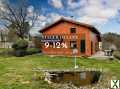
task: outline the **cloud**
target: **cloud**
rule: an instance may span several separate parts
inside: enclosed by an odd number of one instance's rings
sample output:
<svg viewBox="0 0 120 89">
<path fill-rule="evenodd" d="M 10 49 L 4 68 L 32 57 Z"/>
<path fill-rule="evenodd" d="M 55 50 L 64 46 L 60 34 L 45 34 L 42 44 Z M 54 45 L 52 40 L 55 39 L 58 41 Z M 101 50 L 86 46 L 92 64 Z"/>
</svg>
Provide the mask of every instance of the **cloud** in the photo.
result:
<svg viewBox="0 0 120 89">
<path fill-rule="evenodd" d="M 113 18 L 118 14 L 118 10 L 120 6 L 120 0 L 108 0 L 110 1 L 106 0 L 78 0 L 80 1 L 72 0 L 68 0 L 67 6 L 68 8 L 68 10 L 70 10 L 74 13 L 75 13 L 76 16 L 79 21 L 81 21 L 86 22 L 91 24 L 95 23 L 99 23 L 106 22 L 111 18 Z"/>
<path fill-rule="evenodd" d="M 63 6 L 62 0 L 48 0 L 48 3 L 54 7 L 57 8 L 62 8 Z"/>
<path fill-rule="evenodd" d="M 47 22 L 45 21 L 47 21 L 47 17 L 43 15 L 39 15 L 36 21 L 35 21 L 34 25 L 31 29 L 30 32 L 32 35 L 37 34 L 39 30 L 45 26 Z"/>
<path fill-rule="evenodd" d="M 120 0 L 108 0 L 110 1 L 106 0 L 67 0 L 66 6 L 62 6 L 66 4 L 64 3 L 63 5 L 62 0 L 49 0 L 49 4 L 55 7 L 56 8 L 63 8 L 64 11 L 62 12 L 67 13 L 68 16 L 74 16 L 73 19 L 75 19 L 77 21 L 86 23 L 91 24 L 98 27 L 99 28 L 108 22 L 111 18 L 115 18 L 118 13 L 118 11 L 120 7 Z M 59 14 L 55 12 L 50 12 L 52 13 L 47 13 L 47 15 L 46 16 L 42 15 L 38 16 L 38 20 L 36 26 L 34 27 L 34 31 L 36 31 L 36 32 L 47 25 L 52 23 L 56 21 L 61 17 L 65 17 L 64 15 Z M 30 8 L 29 12 L 31 12 L 35 9 L 31 8 Z M 71 17 L 66 17 L 68 18 L 69 18 Z M 65 8 L 62 7 L 67 7 Z M 36 29 L 38 30 L 35 30 Z"/>
<path fill-rule="evenodd" d="M 44 27 L 46 23 L 47 17 L 46 17 L 43 15 L 39 15 L 37 19 L 34 24 L 33 28 L 31 29 L 35 28 L 33 29 L 38 30 L 43 27 Z"/>
<path fill-rule="evenodd" d="M 29 16 L 33 16 L 34 12 L 34 7 L 33 6 L 29 6 L 27 9 L 27 15 Z"/>
<path fill-rule="evenodd" d="M 60 13 L 62 14 L 58 14 L 57 12 L 46 13 L 48 14 L 42 15 L 42 14 L 38 16 L 37 20 L 34 27 L 32 29 L 31 33 L 34 34 L 38 33 L 39 30 L 45 27 L 45 26 L 55 22 L 56 21 L 62 17 L 69 18 L 70 20 L 70 17 L 63 16 L 66 14 L 64 13 L 68 13 L 65 15 L 71 16 L 75 16 L 71 19 L 77 20 L 75 21 L 91 24 L 98 28 L 98 29 L 102 29 L 100 28 L 105 24 L 112 18 L 114 19 L 118 13 L 118 9 L 120 8 L 120 0 L 108 0 L 110 1 L 106 0 L 68 0 L 64 2 L 64 4 L 62 2 L 62 0 L 49 0 L 49 4 L 58 9 L 61 8 L 63 8 L 62 12 Z M 34 11 L 34 7 L 30 6 L 32 7 L 29 7 L 28 12 L 32 14 Z M 67 6 L 62 6 L 65 5 Z M 65 8 L 62 7 L 67 7 Z M 68 3 L 65 3 L 66 2 Z"/>
<path fill-rule="evenodd" d="M 6 6 L 4 2 L 8 2 L 5 0 L 0 0 L 0 18 L 4 12 L 4 14 L 8 12 L 7 11 Z M 4 22 L 1 18 L 0 21 L 0 29 L 6 29 L 4 25 L 5 21 Z M 8 22 L 8 24 L 9 24 L 9 23 Z"/>
<path fill-rule="evenodd" d="M 48 19 L 49 17 L 51 21 L 49 22 L 53 21 L 52 22 L 56 21 L 62 17 L 62 15 L 55 13 L 49 13 L 48 15 Z"/>
<path fill-rule="evenodd" d="M 102 24 L 100 23 L 104 24 L 102 23 L 107 21 L 107 20 L 103 18 L 104 19 L 100 18 L 95 17 L 97 18 L 93 17 L 85 16 L 82 16 L 82 17 L 77 19 L 78 22 L 81 22 L 90 24 L 94 23 L 93 24 L 97 23 L 98 24 Z"/>
<path fill-rule="evenodd" d="M 45 26 L 50 24 L 53 23 L 58 20 L 62 17 L 64 17 L 66 16 L 61 15 L 57 13 L 53 13 L 55 12 L 51 13 L 50 13 L 45 16 L 43 15 L 39 15 L 37 20 L 36 20 L 35 24 L 31 30 L 30 32 L 32 35 L 37 34 L 39 30 L 45 27 Z M 67 18 L 69 18 L 69 17 L 65 17 Z"/>
<path fill-rule="evenodd" d="M 43 15 L 39 15 L 38 18 L 38 20 L 42 21 L 46 20 L 46 17 Z"/>
<path fill-rule="evenodd" d="M 68 0 L 67 5 L 68 3 L 69 8 L 68 6 L 69 9 L 74 9 L 80 7 L 81 7 L 88 1 L 86 0 L 78 0 L 80 1 L 72 0 Z"/>
<path fill-rule="evenodd" d="M 5 0 L 0 0 L 0 11 L 5 11 L 3 12 L 7 11 L 5 7 L 5 4 L 3 3 Z M 6 1 L 6 2 L 7 2 L 8 1 Z"/>
</svg>

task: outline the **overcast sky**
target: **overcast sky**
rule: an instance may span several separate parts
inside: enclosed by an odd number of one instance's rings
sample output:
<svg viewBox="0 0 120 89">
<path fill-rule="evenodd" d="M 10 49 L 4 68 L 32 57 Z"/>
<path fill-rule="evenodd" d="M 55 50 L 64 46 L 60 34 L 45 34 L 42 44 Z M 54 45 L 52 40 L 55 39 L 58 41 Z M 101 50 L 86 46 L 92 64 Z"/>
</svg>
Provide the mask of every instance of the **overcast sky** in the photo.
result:
<svg viewBox="0 0 120 89">
<path fill-rule="evenodd" d="M 36 8 L 40 13 L 40 14 L 37 21 L 36 22 L 35 26 L 33 27 L 31 32 L 36 33 L 37 33 L 37 31 L 43 27 L 48 23 L 51 23 L 57 20 L 62 16 L 62 17 L 71 18 L 69 17 L 73 16 L 73 19 L 79 22 L 87 23 L 95 26 L 101 33 L 110 32 L 115 32 L 120 34 L 120 0 L 27 0 L 29 1 L 28 12 L 32 14 Z M 10 0 L 10 3 L 15 3 L 15 0 Z M 0 0 L 0 7 L 2 4 L 1 0 Z"/>
</svg>

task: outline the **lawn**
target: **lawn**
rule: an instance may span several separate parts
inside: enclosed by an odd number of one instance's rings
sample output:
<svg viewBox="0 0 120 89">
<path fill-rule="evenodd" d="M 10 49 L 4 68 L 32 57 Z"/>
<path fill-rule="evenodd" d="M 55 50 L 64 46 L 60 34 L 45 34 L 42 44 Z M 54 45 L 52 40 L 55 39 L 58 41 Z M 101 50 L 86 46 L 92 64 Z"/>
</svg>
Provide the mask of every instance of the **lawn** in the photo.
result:
<svg viewBox="0 0 120 89">
<path fill-rule="evenodd" d="M 53 89 L 50 85 L 43 81 L 39 78 L 41 74 L 35 74 L 37 73 L 33 71 L 34 68 L 51 69 L 70 69 L 74 67 L 74 62 L 73 58 L 69 57 L 52 57 L 41 55 L 30 55 L 32 56 L 20 57 L 16 57 L 10 56 L 12 57 L 3 56 L 5 57 L 0 57 L 0 89 Z M 82 67 L 89 68 L 95 68 L 99 69 L 100 68 L 109 70 L 109 72 L 116 76 L 117 76 L 118 79 L 120 79 L 120 62 L 119 62 L 115 60 L 112 61 L 108 60 L 89 59 L 87 59 L 89 58 L 77 58 L 77 62 L 80 68 Z"/>
</svg>

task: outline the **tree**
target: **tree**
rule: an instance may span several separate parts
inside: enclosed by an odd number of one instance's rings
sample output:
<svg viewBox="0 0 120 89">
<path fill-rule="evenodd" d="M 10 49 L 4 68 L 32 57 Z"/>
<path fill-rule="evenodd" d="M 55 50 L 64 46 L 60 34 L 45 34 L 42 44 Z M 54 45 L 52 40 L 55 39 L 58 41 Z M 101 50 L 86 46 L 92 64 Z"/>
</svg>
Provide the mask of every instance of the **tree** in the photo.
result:
<svg viewBox="0 0 120 89">
<path fill-rule="evenodd" d="M 1 30 L 0 35 L 0 41 L 3 42 L 4 40 L 3 32 Z"/>
<path fill-rule="evenodd" d="M 8 26 L 9 32 L 8 30 L 7 38 L 9 42 L 14 42 L 19 38 L 17 34 L 16 35 L 16 30 L 14 29 L 16 29 L 14 25 L 15 24 L 11 24 Z M 28 31 L 29 33 L 29 29 L 27 27 L 28 26 L 30 25 L 28 23 L 24 24 L 26 25 L 26 27 L 24 34 L 24 39 L 26 37 L 27 38 L 29 34 Z"/>
<path fill-rule="evenodd" d="M 112 46 L 116 46 L 117 50 L 120 50 L 120 43 L 119 45 L 120 41 L 120 35 L 119 34 L 108 32 L 110 33 L 107 33 L 103 34 L 102 38 L 103 44 L 103 49 L 108 49 Z"/>
<path fill-rule="evenodd" d="M 17 5 L 9 3 L 5 2 L 4 1 L 5 6 L 5 10 L 1 10 L 0 13 L 1 11 L 0 16 L 0 21 L 1 19 L 4 23 L 4 26 L 9 29 L 11 27 L 12 29 L 19 38 L 23 39 L 27 36 L 25 35 L 28 35 L 30 29 L 34 24 L 34 23 L 37 18 L 37 14 L 35 13 L 31 14 L 33 15 L 29 17 L 28 14 L 27 10 L 28 6 L 28 4 L 27 0 L 16 0 Z M 29 25 L 29 20 L 31 23 L 31 25 Z"/>
</svg>

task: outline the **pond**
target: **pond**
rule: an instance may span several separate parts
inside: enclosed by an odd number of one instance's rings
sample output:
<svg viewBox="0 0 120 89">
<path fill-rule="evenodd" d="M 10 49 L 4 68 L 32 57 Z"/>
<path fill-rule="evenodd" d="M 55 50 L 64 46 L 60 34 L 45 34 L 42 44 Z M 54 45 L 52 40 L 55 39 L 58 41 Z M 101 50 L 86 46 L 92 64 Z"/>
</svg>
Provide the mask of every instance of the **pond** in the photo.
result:
<svg viewBox="0 0 120 89">
<path fill-rule="evenodd" d="M 75 85 L 76 86 L 82 86 L 87 85 L 94 84 L 98 82 L 101 75 L 101 72 L 99 71 L 48 71 L 50 72 L 45 72 L 45 76 L 46 74 L 45 79 L 45 80 L 49 82 L 50 83 L 62 83 L 60 84 L 65 83 L 71 83 Z"/>
</svg>

